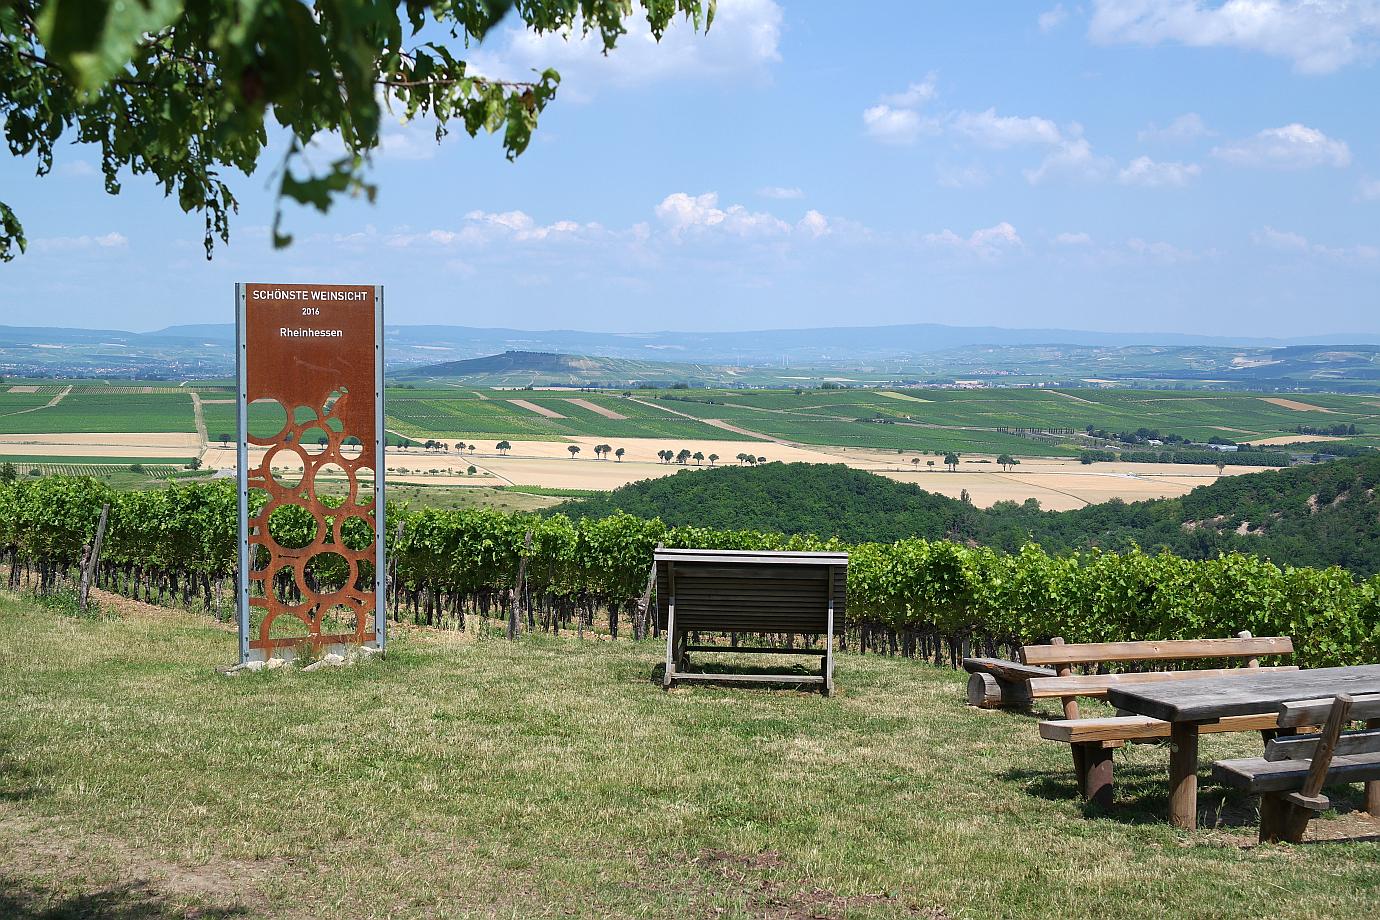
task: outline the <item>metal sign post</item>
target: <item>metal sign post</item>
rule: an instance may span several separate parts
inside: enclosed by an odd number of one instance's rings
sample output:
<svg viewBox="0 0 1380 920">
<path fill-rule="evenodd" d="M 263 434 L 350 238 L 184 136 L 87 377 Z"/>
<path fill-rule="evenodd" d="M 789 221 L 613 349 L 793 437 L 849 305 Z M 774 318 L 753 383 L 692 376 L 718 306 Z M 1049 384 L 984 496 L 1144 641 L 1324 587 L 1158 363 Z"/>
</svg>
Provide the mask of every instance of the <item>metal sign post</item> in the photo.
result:
<svg viewBox="0 0 1380 920">
<path fill-rule="evenodd" d="M 382 286 L 287 284 L 241 284 L 236 286 L 237 346 L 239 565 L 237 592 L 240 662 L 291 656 L 304 644 L 319 652 L 363 645 L 383 650 L 386 638 L 385 477 L 383 297 Z M 309 516 L 315 529 L 306 541 L 290 527 Z M 331 485 L 344 487 L 344 497 L 329 497 Z M 274 413 L 277 423 L 265 423 L 262 412 Z M 250 618 L 254 610 L 261 611 L 256 626 Z"/>
</svg>

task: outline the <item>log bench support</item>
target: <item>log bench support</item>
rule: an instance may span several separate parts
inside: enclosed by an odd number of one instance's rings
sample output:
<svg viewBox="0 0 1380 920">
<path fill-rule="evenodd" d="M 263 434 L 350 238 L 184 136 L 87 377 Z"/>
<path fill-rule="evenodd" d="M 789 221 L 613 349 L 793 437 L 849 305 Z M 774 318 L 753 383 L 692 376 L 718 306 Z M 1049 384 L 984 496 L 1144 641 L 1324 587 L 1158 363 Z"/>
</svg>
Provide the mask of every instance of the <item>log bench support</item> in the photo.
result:
<svg viewBox="0 0 1380 920">
<path fill-rule="evenodd" d="M 1069 744 L 1078 788 L 1088 802 L 1104 809 L 1114 802 L 1113 752 L 1126 743 L 1163 739 L 1170 740 L 1171 820 L 1174 826 L 1190 829 L 1196 826 L 1198 732 L 1264 731 L 1276 728 L 1275 715 L 1231 717 L 1206 725 L 1173 725 L 1150 717 L 1130 715 L 1107 718 L 1080 718 L 1079 697 L 1105 699 L 1113 687 L 1197 677 L 1232 676 L 1277 669 L 1260 667 L 1259 656 L 1290 654 L 1293 642 L 1285 637 L 1255 638 L 1243 631 L 1233 638 L 1070 644 L 1054 636 L 1047 645 L 1029 645 L 1021 648 L 1022 663 L 967 658 L 963 664 L 969 672 L 969 703 L 980 706 L 1013 705 L 1040 699 L 1059 699 L 1065 718 L 1040 722 L 1040 734 L 1045 739 Z M 1169 670 L 1076 674 L 1073 665 L 1096 667 L 1106 663 L 1179 661 L 1204 658 L 1245 659 L 1245 667 L 1202 669 L 1189 672 Z"/>
</svg>

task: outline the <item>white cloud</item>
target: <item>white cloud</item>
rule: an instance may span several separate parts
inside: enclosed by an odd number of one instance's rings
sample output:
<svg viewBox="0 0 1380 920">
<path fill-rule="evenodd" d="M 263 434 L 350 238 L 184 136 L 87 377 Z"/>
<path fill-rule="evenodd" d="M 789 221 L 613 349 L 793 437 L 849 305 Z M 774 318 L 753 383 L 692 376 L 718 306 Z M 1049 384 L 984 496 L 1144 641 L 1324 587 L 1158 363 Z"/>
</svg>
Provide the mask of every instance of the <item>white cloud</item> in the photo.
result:
<svg viewBox="0 0 1380 920">
<path fill-rule="evenodd" d="M 1373 58 L 1380 33 L 1380 0 L 1227 0 L 1218 4 L 1200 0 L 1094 0 L 1094 10 L 1088 33 L 1092 41 L 1103 44 L 1130 43 L 1152 46 L 1169 42 L 1195 47 L 1229 47 L 1261 53 L 1290 60 L 1296 70 L 1305 73 L 1329 73 L 1349 64 Z"/>
<path fill-rule="evenodd" d="M 937 96 L 937 75 L 932 72 L 920 83 L 911 83 L 906 90 L 900 93 L 883 95 L 878 103 L 865 109 L 862 114 L 864 128 L 868 135 L 880 142 L 894 144 L 912 144 L 920 134 L 938 134 L 941 125 L 937 118 L 922 116 L 919 109 Z"/>
<path fill-rule="evenodd" d="M 1148 241 L 1138 238 L 1131 238 L 1126 245 L 1128 250 L 1133 254 L 1139 257 L 1167 264 L 1171 264 L 1190 261 L 1195 261 L 1199 258 L 1197 254 L 1166 242 L 1156 241 Z"/>
<path fill-rule="evenodd" d="M 1039 15 L 1037 22 L 1041 32 L 1049 32 L 1055 29 L 1067 19 L 1069 13 L 1060 2 L 1049 10 Z"/>
<path fill-rule="evenodd" d="M 1054 122 L 1041 117 L 999 116 L 993 107 L 978 113 L 962 112 L 953 117 L 952 126 L 955 131 L 981 145 L 998 149 L 1003 149 L 1020 145 L 1058 145 L 1064 138 Z"/>
<path fill-rule="evenodd" d="M 921 83 L 911 83 L 903 93 L 884 95 L 881 100 L 886 105 L 899 108 L 912 109 L 919 108 L 936 97 L 937 93 L 937 74 L 931 71 Z"/>
<path fill-rule="evenodd" d="M 1302 235 L 1291 231 L 1281 231 L 1267 225 L 1252 234 L 1252 240 L 1256 245 L 1277 251 L 1302 255 L 1318 256 L 1338 261 L 1370 263 L 1380 262 L 1380 247 L 1362 244 L 1343 247 L 1334 247 L 1312 242 Z"/>
<path fill-rule="evenodd" d="M 865 109 L 862 116 L 865 129 L 869 136 L 884 143 L 897 144 L 910 144 L 922 133 L 930 134 L 936 133 L 938 126 L 936 120 L 922 117 L 918 112 L 908 109 L 895 108 L 883 103 Z"/>
<path fill-rule="evenodd" d="M 771 214 L 749 211 L 740 204 L 721 209 L 718 205 L 718 193 L 710 192 L 695 196 L 680 191 L 667 196 L 655 209 L 655 214 L 673 237 L 678 240 L 691 233 L 715 230 L 741 237 L 779 236 L 791 232 L 791 225 Z"/>
<path fill-rule="evenodd" d="M 828 220 L 819 211 L 812 209 L 807 211 L 805 215 L 796 225 L 796 229 L 814 238 L 818 238 L 829 234 L 831 230 Z"/>
<path fill-rule="evenodd" d="M 1141 156 L 1132 161 L 1118 173 L 1118 180 L 1121 184 L 1151 187 L 1182 187 L 1188 185 L 1201 174 L 1201 167 L 1196 164 L 1187 164 L 1176 162 L 1157 162 L 1146 156 Z"/>
<path fill-rule="evenodd" d="M 1176 118 L 1166 126 L 1162 128 L 1153 123 L 1138 133 L 1138 138 L 1141 143 L 1159 142 L 1164 143 L 1182 143 L 1211 134 L 1202 118 L 1197 113 L 1187 113 Z"/>
<path fill-rule="evenodd" d="M 84 160 L 73 160 L 57 165 L 54 170 L 56 174 L 69 177 L 86 177 L 95 175 L 99 172 L 96 167 Z"/>
<path fill-rule="evenodd" d="M 383 131 L 380 136 L 380 144 L 377 152 L 379 156 L 388 159 L 411 161 L 427 160 L 434 157 L 439 147 L 432 132 L 420 130 L 420 125 L 407 125 L 396 129 Z"/>
<path fill-rule="evenodd" d="M 1089 142 L 1084 137 L 1075 137 L 1062 143 L 1048 154 L 1037 168 L 1023 171 L 1028 181 L 1032 186 L 1055 179 L 1082 181 L 1099 181 L 1105 178 L 1114 166 L 1110 158 L 1095 155 Z"/>
<path fill-rule="evenodd" d="M 990 178 L 986 170 L 978 164 L 971 164 L 966 166 L 956 167 L 940 165 L 937 169 L 938 183 L 941 187 L 955 189 L 978 187 L 986 185 Z"/>
<path fill-rule="evenodd" d="M 1093 241 L 1090 235 L 1085 232 L 1064 232 L 1057 235 L 1053 238 L 1053 242 L 1057 245 L 1062 246 L 1087 246 L 1092 245 Z"/>
<path fill-rule="evenodd" d="M 1295 122 L 1284 127 L 1263 130 L 1253 137 L 1212 149 L 1213 155 L 1230 163 L 1241 166 L 1286 169 L 1298 169 L 1325 166 L 1343 168 L 1351 163 L 1351 154 L 1347 143 L 1329 137 L 1319 130 Z"/>
<path fill-rule="evenodd" d="M 469 60 L 473 71 L 487 76 L 509 79 L 531 79 L 532 73 L 553 66 L 562 73 L 562 93 L 573 89 L 577 98 L 588 94 L 599 85 L 640 86 L 666 80 L 715 80 L 765 74 L 770 66 L 781 60 L 779 44 L 783 12 L 774 0 L 720 0 L 712 27 L 698 35 L 689 24 L 678 18 L 657 43 L 643 17 L 635 15 L 627 20 L 628 33 L 620 38 L 614 51 L 604 56 L 602 41 L 597 34 L 581 36 L 578 26 L 572 35 L 544 34 L 513 28 L 487 41 Z M 501 46 L 490 51 L 489 44 Z"/>
<path fill-rule="evenodd" d="M 555 242 L 585 240 L 603 237 L 607 233 L 599 223 L 582 223 L 564 219 L 541 225 L 530 215 L 520 210 L 497 212 L 474 210 L 465 215 L 464 222 L 457 228 L 437 228 L 421 231 L 403 227 L 383 236 L 383 243 L 394 248 L 407 248 L 419 245 L 477 249 L 497 241 L 534 242 L 548 241 Z M 378 234 L 372 227 L 368 232 L 333 237 L 335 243 L 357 245 L 376 242 Z"/>
<path fill-rule="evenodd" d="M 1266 226 L 1252 234 L 1253 241 L 1258 245 L 1273 249 L 1285 251 L 1307 252 L 1310 248 L 1308 240 L 1301 235 L 1293 232 L 1277 230 L 1270 226 Z"/>
<path fill-rule="evenodd" d="M 88 249 L 114 249 L 127 247 L 129 241 L 124 235 L 113 231 L 99 236 L 86 235 L 66 237 L 37 238 L 30 242 L 30 249 L 35 252 L 58 252 Z"/>
<path fill-rule="evenodd" d="M 758 196 L 770 199 L 784 200 L 793 199 L 800 199 L 804 197 L 804 193 L 802 189 L 798 187 L 767 186 L 757 190 Z"/>
<path fill-rule="evenodd" d="M 937 233 L 925 234 L 922 238 L 926 244 L 989 259 L 998 257 L 1004 252 L 1021 248 L 1023 241 L 1014 227 L 1009 222 L 1002 222 L 991 227 L 976 230 L 966 238 L 959 235 L 947 228 Z"/>
<path fill-rule="evenodd" d="M 1380 201 L 1380 179 L 1375 179 L 1364 177 L 1360 180 L 1358 188 L 1358 194 L 1361 199 L 1369 201 Z"/>
</svg>

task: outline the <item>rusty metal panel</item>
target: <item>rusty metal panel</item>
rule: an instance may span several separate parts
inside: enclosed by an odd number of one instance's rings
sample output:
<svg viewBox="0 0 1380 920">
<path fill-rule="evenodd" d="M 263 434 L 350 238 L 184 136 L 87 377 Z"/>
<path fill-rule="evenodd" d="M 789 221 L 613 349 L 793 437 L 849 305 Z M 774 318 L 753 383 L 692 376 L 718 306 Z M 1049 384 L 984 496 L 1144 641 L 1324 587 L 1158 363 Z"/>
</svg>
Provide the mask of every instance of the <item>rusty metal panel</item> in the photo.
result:
<svg viewBox="0 0 1380 920">
<path fill-rule="evenodd" d="M 378 591 L 384 566 L 379 530 L 382 498 L 382 289 L 364 285 L 246 284 L 239 287 L 240 432 L 241 546 L 240 611 L 241 661 L 300 646 L 382 644 L 384 614 Z M 275 433 L 252 430 L 256 402 L 282 423 Z M 306 542 L 289 538 L 295 525 L 301 531 L 309 514 L 314 530 Z M 332 483 L 343 493 L 333 501 L 324 500 Z M 250 631 L 251 611 L 261 611 L 257 627 Z M 279 625 L 293 626 L 288 635 L 274 635 Z M 256 465 L 250 453 L 263 451 Z M 286 617 L 301 624 L 280 623 Z"/>
</svg>

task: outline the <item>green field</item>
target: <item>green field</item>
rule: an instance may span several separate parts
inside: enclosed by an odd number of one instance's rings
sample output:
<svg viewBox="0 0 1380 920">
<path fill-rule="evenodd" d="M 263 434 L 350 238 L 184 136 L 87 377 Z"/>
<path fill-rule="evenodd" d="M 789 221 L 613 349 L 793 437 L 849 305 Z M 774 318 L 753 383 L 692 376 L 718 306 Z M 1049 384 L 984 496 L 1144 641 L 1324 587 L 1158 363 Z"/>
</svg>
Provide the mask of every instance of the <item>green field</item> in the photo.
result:
<svg viewBox="0 0 1380 920">
<path fill-rule="evenodd" d="M 1214 436 L 1240 440 L 1295 434 L 1298 426 L 1326 429 L 1338 424 L 1355 425 L 1362 432 L 1356 443 L 1380 442 L 1380 397 L 1318 393 L 1280 395 L 1181 390 L 1063 389 L 768 389 L 634 390 L 626 397 L 614 392 L 485 389 L 473 387 L 403 384 L 387 390 L 386 419 L 389 430 L 411 438 L 486 443 L 501 440 L 559 440 L 570 437 L 741 440 L 747 437 L 704 422 L 712 419 L 787 442 L 910 451 L 1068 455 L 1087 445 L 1068 435 L 1034 439 L 999 430 L 1015 428 L 1128 431 L 1146 428 L 1203 442 Z M 51 408 L 45 405 L 65 387 L 45 385 L 36 394 L 0 392 L 0 434 L 98 432 L 189 432 L 195 429 L 188 391 L 151 386 L 113 386 L 104 381 L 72 381 L 72 392 Z M 198 386 L 209 440 L 233 439 L 238 425 L 230 391 Z M 281 424 L 273 410 L 256 404 L 250 408 L 251 431 L 267 437 Z M 611 418 L 575 402 L 578 398 L 624 418 Z M 519 399 L 560 416 L 556 419 L 514 403 Z"/>
<path fill-rule="evenodd" d="M 188 393 L 88 393 L 85 388 L 76 388 L 53 407 L 38 408 L 31 412 L 0 414 L 0 434 L 79 433 L 190 433 L 195 431 L 192 402 Z M 27 394 L 0 394 L 5 399 L 28 398 Z M 39 405 L 48 402 L 57 393 L 51 393 L 39 401 Z M 6 413 L 8 403 L 0 402 L 0 413 Z"/>
<path fill-rule="evenodd" d="M 8 690 L 0 723 L 0 914 L 9 917 L 324 917 L 855 918 L 1202 917 L 1369 917 L 1380 894 L 1373 821 L 1355 814 L 1353 789 L 1309 831 L 1325 841 L 1301 846 L 1255 846 L 1255 801 L 1203 781 L 1199 832 L 1176 832 L 1165 823 L 1167 750 L 1158 744 L 1117 751 L 1118 803 L 1105 814 L 1079 804 L 1067 748 L 1039 740 L 1031 717 L 965 708 L 962 674 L 907 659 L 842 654 L 835 697 L 779 689 L 695 687 L 664 693 L 653 678 L 661 644 L 528 636 L 517 642 L 394 629 L 388 660 L 308 674 L 294 669 L 226 677 L 216 671 L 233 657 L 234 634 L 206 619 L 169 612 L 82 619 L 0 595 L 0 654 Z M 1204 759 L 1258 752 L 1257 736 L 1205 735 Z"/>
<path fill-rule="evenodd" d="M 575 393 L 558 397 L 548 393 L 519 391 L 490 391 L 482 399 L 476 391 L 432 390 L 389 394 L 387 414 L 391 428 L 413 437 L 443 436 L 463 439 L 489 440 L 493 439 L 552 440 L 569 436 L 694 438 L 741 441 L 742 436 L 616 396 Z M 577 397 L 627 418 L 612 419 L 570 401 Z M 564 417 L 550 418 L 514 404 L 511 400 L 522 400 Z"/>
</svg>

